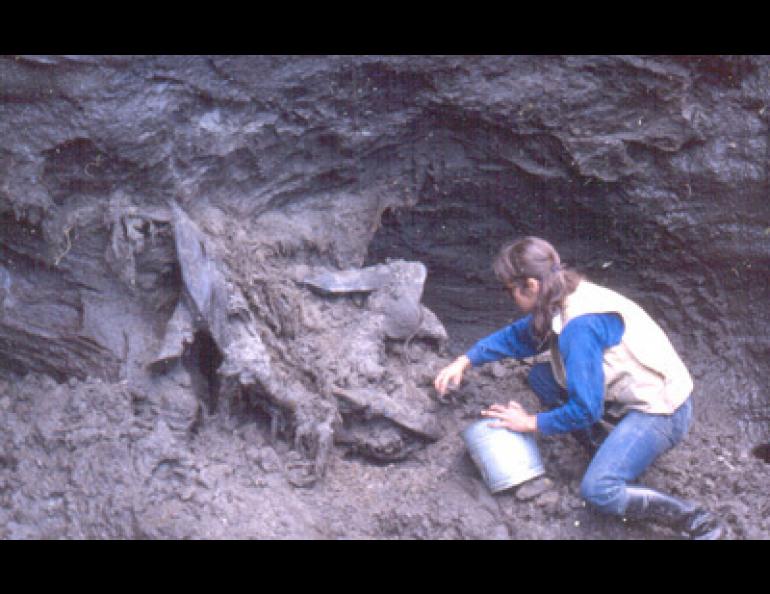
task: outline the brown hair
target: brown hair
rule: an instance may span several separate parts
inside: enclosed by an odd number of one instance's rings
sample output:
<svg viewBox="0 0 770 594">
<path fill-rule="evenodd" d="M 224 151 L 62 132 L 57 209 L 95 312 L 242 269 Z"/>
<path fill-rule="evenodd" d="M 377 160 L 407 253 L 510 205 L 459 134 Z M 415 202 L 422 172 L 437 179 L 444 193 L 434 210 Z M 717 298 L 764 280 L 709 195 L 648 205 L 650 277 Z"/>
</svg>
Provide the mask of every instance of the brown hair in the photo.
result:
<svg viewBox="0 0 770 594">
<path fill-rule="evenodd" d="M 549 335 L 552 317 L 563 309 L 566 297 L 574 291 L 583 277 L 575 271 L 566 269 L 562 266 L 560 256 L 549 242 L 539 238 L 529 236 L 509 242 L 502 247 L 493 263 L 493 269 L 498 279 L 505 284 L 517 286 L 521 289 L 525 288 L 527 278 L 534 278 L 540 281 L 540 292 L 533 311 L 532 327 L 534 336 L 541 341 Z"/>
</svg>

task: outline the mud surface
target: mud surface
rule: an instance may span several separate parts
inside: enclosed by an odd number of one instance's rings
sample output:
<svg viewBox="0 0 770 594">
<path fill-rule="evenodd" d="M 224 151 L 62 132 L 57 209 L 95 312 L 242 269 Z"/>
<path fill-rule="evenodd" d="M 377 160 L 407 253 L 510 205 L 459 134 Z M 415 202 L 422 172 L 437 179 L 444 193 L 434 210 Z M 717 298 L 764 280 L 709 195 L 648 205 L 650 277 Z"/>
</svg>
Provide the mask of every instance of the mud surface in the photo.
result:
<svg viewBox="0 0 770 594">
<path fill-rule="evenodd" d="M 510 303 L 491 275 L 490 257 L 508 238 L 533 233 L 552 241 L 568 264 L 641 303 L 664 327 L 695 377 L 695 422 L 685 441 L 658 461 L 640 480 L 650 486 L 703 503 L 727 520 L 727 538 L 769 539 L 768 304 L 770 297 L 770 209 L 767 204 L 770 59 L 750 56 L 254 57 L 8 56 L 0 59 L 0 443 L 0 538 L 231 538 L 666 539 L 680 536 L 663 529 L 605 518 L 583 507 L 577 489 L 589 458 L 569 435 L 538 439 L 548 476 L 511 492 L 489 495 L 458 435 L 490 403 L 515 399 L 535 411 L 535 399 L 523 382 L 530 362 L 505 361 L 474 370 L 446 402 L 437 400 L 431 386 L 435 372 L 481 337 L 515 318 Z"/>
<path fill-rule="evenodd" d="M 586 508 L 578 496 L 579 482 L 589 458 L 570 437 L 541 438 L 538 443 L 548 475 L 513 490 L 490 496 L 459 437 L 459 431 L 476 418 L 480 406 L 499 400 L 501 392 L 532 407 L 533 398 L 522 385 L 523 365 L 510 363 L 472 374 L 464 388 L 435 413 L 447 436 L 399 462 L 377 463 L 337 447 L 323 480 L 307 488 L 296 485 L 308 462 L 281 440 L 271 441 L 267 419 L 208 419 L 194 435 L 176 434 L 154 410 L 137 415 L 138 404 L 125 387 L 96 380 L 59 385 L 47 378 L 30 375 L 5 388 L 0 404 L 0 418 L 5 428 L 0 473 L 0 525 L 2 538 L 107 538 L 414 539 L 675 539 L 681 536 L 661 528 L 605 518 Z M 765 492 L 770 476 L 767 464 L 754 456 L 733 436 L 714 435 L 704 423 L 697 423 L 682 445 L 662 457 L 642 478 L 647 485 L 702 502 L 726 519 L 729 538 L 768 539 L 770 528 Z"/>
</svg>

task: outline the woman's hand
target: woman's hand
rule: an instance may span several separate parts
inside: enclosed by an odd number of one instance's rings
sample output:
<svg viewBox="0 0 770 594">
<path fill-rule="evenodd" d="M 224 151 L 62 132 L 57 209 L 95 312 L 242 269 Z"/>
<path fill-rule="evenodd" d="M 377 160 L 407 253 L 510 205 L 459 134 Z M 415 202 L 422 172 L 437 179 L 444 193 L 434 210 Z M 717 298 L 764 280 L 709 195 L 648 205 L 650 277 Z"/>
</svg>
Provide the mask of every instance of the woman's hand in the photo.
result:
<svg viewBox="0 0 770 594">
<path fill-rule="evenodd" d="M 443 396 L 449 387 L 453 388 L 459 386 L 462 380 L 465 370 L 471 367 L 471 363 L 467 356 L 461 355 L 452 363 L 441 370 L 434 381 L 434 386 L 439 395 Z"/>
<path fill-rule="evenodd" d="M 537 432 L 537 417 L 526 412 L 522 406 L 516 401 L 509 401 L 508 405 L 494 404 L 487 409 L 481 412 L 482 416 L 498 419 L 495 423 L 490 423 L 489 427 L 503 427 L 518 432 Z"/>
</svg>

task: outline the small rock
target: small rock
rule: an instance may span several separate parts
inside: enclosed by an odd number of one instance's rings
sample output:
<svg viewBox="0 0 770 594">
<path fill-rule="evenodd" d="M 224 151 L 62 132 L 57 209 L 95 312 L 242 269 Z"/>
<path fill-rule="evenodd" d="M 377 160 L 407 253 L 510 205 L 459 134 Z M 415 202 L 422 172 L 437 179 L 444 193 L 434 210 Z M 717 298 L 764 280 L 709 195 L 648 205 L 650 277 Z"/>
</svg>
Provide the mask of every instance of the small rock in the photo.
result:
<svg viewBox="0 0 770 594">
<path fill-rule="evenodd" d="M 267 446 L 260 450 L 259 459 L 259 463 L 262 470 L 269 473 L 272 472 L 277 472 L 281 470 L 281 462 L 279 456 L 272 447 Z"/>
<path fill-rule="evenodd" d="M 199 471 L 198 476 L 198 483 L 202 486 L 209 489 L 213 488 L 215 486 L 216 482 L 214 475 L 209 467 L 204 467 Z"/>
<path fill-rule="evenodd" d="M 247 458 L 250 462 L 258 464 L 261 466 L 262 451 L 259 447 L 255 446 L 248 446 L 245 450 L 245 454 Z"/>
<path fill-rule="evenodd" d="M 525 483 L 516 490 L 515 497 L 521 501 L 527 501 L 535 498 L 553 488 L 554 484 L 552 480 L 546 477 L 539 477 Z"/>
<path fill-rule="evenodd" d="M 504 377 L 507 371 L 505 366 L 499 362 L 495 361 L 488 365 L 486 371 L 488 375 L 496 379 L 500 379 Z"/>
<path fill-rule="evenodd" d="M 559 494 L 555 491 L 547 491 L 536 498 L 535 503 L 538 507 L 555 507 L 559 502 Z"/>
<path fill-rule="evenodd" d="M 569 498 L 569 509 L 580 509 L 586 507 L 586 502 L 576 497 L 573 496 Z"/>
</svg>

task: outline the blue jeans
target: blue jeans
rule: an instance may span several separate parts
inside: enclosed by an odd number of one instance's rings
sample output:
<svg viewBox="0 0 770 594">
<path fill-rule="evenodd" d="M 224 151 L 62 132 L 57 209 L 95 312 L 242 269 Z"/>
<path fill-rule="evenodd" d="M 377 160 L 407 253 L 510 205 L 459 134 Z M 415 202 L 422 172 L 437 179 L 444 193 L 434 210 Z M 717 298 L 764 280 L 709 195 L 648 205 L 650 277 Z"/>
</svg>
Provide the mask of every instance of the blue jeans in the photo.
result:
<svg viewBox="0 0 770 594">
<path fill-rule="evenodd" d="M 692 400 L 690 396 L 672 415 L 650 414 L 633 410 L 628 412 L 606 438 L 595 453 L 583 478 L 580 488 L 581 497 L 598 510 L 607 514 L 624 515 L 628 500 L 625 486 L 643 473 L 657 458 L 680 442 L 686 434 L 692 419 Z M 534 366 L 529 375 L 529 383 L 544 406 L 551 408 L 561 405 L 567 398 L 567 393 L 554 379 L 549 363 L 541 363 Z"/>
</svg>

